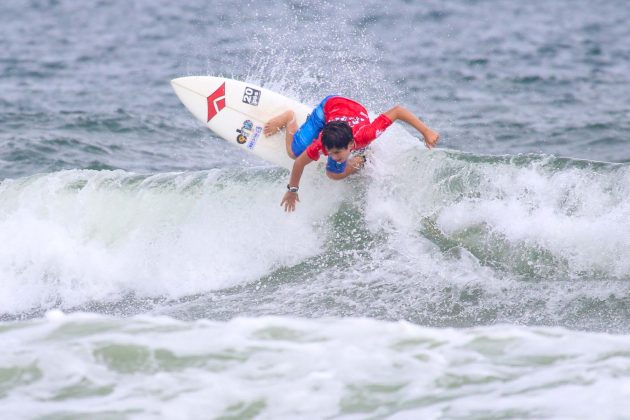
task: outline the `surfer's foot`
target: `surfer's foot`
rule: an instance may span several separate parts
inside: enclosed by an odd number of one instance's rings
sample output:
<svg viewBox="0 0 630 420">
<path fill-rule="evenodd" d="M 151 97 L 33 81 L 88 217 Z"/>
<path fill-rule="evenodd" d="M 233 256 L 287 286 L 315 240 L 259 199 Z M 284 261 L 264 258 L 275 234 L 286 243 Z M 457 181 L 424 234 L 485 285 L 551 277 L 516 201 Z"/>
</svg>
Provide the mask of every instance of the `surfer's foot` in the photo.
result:
<svg viewBox="0 0 630 420">
<path fill-rule="evenodd" d="M 294 111 L 287 111 L 275 117 L 268 121 L 264 128 L 263 133 L 264 131 L 265 136 L 270 136 L 276 134 L 280 130 L 286 127 L 288 123 L 294 120 Z"/>
</svg>

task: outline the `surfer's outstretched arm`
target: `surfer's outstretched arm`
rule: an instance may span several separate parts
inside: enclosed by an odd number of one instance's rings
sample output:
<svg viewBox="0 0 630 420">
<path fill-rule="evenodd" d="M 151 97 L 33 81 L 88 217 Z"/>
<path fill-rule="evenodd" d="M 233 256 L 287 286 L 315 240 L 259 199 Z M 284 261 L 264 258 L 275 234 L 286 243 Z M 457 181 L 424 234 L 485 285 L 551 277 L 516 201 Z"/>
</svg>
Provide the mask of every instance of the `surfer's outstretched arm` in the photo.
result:
<svg viewBox="0 0 630 420">
<path fill-rule="evenodd" d="M 284 206 L 285 211 L 291 212 L 295 210 L 296 204 L 299 200 L 298 191 L 300 180 L 304 170 L 305 166 L 313 161 L 306 153 L 302 153 L 299 157 L 296 158 L 292 169 L 288 186 L 287 185 L 288 190 L 285 194 L 281 202 L 281 206 Z"/>
<path fill-rule="evenodd" d="M 425 144 L 429 149 L 434 148 L 439 139 L 439 133 L 431 129 L 412 113 L 408 110 L 400 105 L 397 105 L 384 113 L 392 122 L 399 120 L 403 121 L 409 124 L 422 134 L 424 138 Z"/>
</svg>

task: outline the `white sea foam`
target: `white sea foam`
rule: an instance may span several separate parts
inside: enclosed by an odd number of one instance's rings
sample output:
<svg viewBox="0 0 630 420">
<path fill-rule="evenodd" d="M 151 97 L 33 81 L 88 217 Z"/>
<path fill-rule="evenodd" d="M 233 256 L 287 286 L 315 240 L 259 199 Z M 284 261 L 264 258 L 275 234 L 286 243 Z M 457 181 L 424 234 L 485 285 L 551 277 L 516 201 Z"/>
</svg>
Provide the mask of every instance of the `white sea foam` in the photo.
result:
<svg viewBox="0 0 630 420">
<path fill-rule="evenodd" d="M 257 279 L 275 267 L 293 264 L 319 251 L 326 229 L 315 223 L 331 212 L 342 193 L 314 199 L 315 186 L 305 185 L 302 199 L 310 202 L 292 215 L 285 215 L 278 206 L 283 193 L 284 173 L 269 182 L 259 173 L 244 171 L 225 174 L 220 171 L 186 174 L 163 174 L 146 177 L 120 172 L 69 171 L 6 182 L 0 186 L 0 274 L 1 279 L 0 306 L 4 312 L 18 311 L 41 305 L 48 307 L 59 301 L 66 307 L 94 300 L 106 300 L 131 291 L 141 296 L 178 296 L 229 287 Z M 340 184 L 335 187 L 341 192 L 345 186 Z"/>
<path fill-rule="evenodd" d="M 487 187 L 476 197 L 459 201 L 446 207 L 438 216 L 438 226 L 449 234 L 476 226 L 484 225 L 513 245 L 521 244 L 542 249 L 568 262 L 573 272 L 588 271 L 600 271 L 617 277 L 628 277 L 630 273 L 630 224 L 626 222 L 630 217 L 629 191 L 624 191 L 630 183 L 630 171 L 618 171 L 607 173 L 597 173 L 590 169 L 570 169 L 550 173 L 543 168 L 534 167 L 520 168 L 496 165 L 480 165 L 474 169 L 480 173 Z"/>
<path fill-rule="evenodd" d="M 260 418 L 362 418 L 372 416 L 398 418 L 471 418 L 475 417 L 558 418 L 621 418 L 630 411 L 630 390 L 627 379 L 630 374 L 630 337 L 552 329 L 503 326 L 458 330 L 425 328 L 404 322 L 391 323 L 365 319 L 304 320 L 293 318 L 240 318 L 225 322 L 200 321 L 185 323 L 166 318 L 144 317 L 121 320 L 75 313 L 59 319 L 0 324 L 0 344 L 3 360 L 0 388 L 4 394 L 1 412 L 12 418 L 60 414 L 88 417 L 100 414 L 120 415 L 131 413 L 140 418 L 190 418 L 228 416 L 256 416 Z"/>
<path fill-rule="evenodd" d="M 386 139 L 374 145 L 379 159 L 373 167 L 367 217 L 375 224 L 391 223 L 401 230 L 417 230 L 428 220 L 434 220 L 441 234 L 461 245 L 472 241 L 477 249 L 492 248 L 495 241 L 503 254 L 512 254 L 519 249 L 527 248 L 547 255 L 566 267 L 566 273 L 570 278 L 583 272 L 623 278 L 630 278 L 630 191 L 630 167 L 619 165 L 598 165 L 576 161 L 571 165 L 560 165 L 559 159 L 551 157 L 522 157 L 525 163 L 519 162 L 519 157 L 480 159 L 457 152 L 437 151 L 431 153 L 423 152 L 401 131 L 388 134 L 404 140 L 385 145 Z M 484 252 L 477 252 L 479 258 L 484 259 Z M 513 261 L 504 261 L 509 266 Z"/>
<path fill-rule="evenodd" d="M 93 302 L 117 301 L 124 296 L 175 298 L 252 283 L 282 267 L 291 267 L 317 255 L 325 260 L 360 253 L 361 236 L 347 249 L 335 251 L 341 237 L 366 227 L 375 238 L 382 234 L 383 241 L 370 245 L 368 258 L 357 258 L 353 266 L 331 264 L 329 268 L 298 274 L 322 281 L 305 292 L 327 288 L 328 279 L 345 279 L 337 284 L 375 281 L 416 287 L 480 285 L 486 293 L 498 295 L 510 279 L 553 280 L 598 277 L 623 281 L 630 276 L 630 193 L 630 171 L 627 166 L 608 166 L 576 162 L 560 164 L 552 157 L 502 158 L 471 156 L 442 150 L 426 151 L 403 128 L 393 127 L 376 142 L 364 176 L 348 183 L 335 183 L 319 176 L 304 181 L 297 213 L 286 215 L 279 206 L 287 173 L 272 168 L 138 175 L 121 171 L 68 171 L 3 182 L 0 187 L 0 307 L 3 313 L 17 313 L 34 308 L 73 307 Z M 624 290 L 619 285 L 605 290 L 592 289 L 595 296 Z M 343 203 L 358 210 L 343 217 Z M 547 291 L 538 290 L 540 298 L 546 298 Z M 348 219 L 336 223 L 334 217 Z"/>
</svg>

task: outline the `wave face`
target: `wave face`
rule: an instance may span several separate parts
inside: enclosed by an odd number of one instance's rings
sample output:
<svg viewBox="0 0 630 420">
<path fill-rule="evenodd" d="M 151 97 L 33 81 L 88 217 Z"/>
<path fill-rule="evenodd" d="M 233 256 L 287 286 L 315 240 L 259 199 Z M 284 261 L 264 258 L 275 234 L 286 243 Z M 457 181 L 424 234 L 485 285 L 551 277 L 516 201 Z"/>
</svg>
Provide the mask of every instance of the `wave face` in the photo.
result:
<svg viewBox="0 0 630 420">
<path fill-rule="evenodd" d="M 348 315 L 407 320 L 434 325 L 472 325 L 499 322 L 560 325 L 607 330 L 627 330 L 630 269 L 630 190 L 630 166 L 535 155 L 491 157 L 445 150 L 423 151 L 406 131 L 394 128 L 376 143 L 364 175 L 347 183 L 333 183 L 320 176 L 305 180 L 297 213 L 287 215 L 278 207 L 287 175 L 283 170 L 266 167 L 142 175 L 121 171 L 71 170 L 4 181 L 0 186 L 0 272 L 4 281 L 0 303 L 6 318 L 41 312 L 54 307 L 130 314 L 147 307 L 184 318 L 229 318 L 238 313 L 311 316 Z"/>
<path fill-rule="evenodd" d="M 274 192 L 282 190 L 274 169 L 261 171 L 215 171 L 145 176 L 119 171 L 68 171 L 3 182 L 2 187 L 2 210 L 1 233 L 4 246 L 0 266 L 3 278 L 9 279 L 1 306 L 15 312 L 36 305 L 76 305 L 92 300 L 99 300 L 129 292 L 144 296 L 166 296 L 171 298 L 227 287 L 254 280 L 280 265 L 290 265 L 317 252 L 321 239 L 308 223 L 298 219 L 284 224 L 284 215 L 278 209 Z M 322 213 L 321 206 L 310 206 L 299 216 L 303 219 Z M 16 292 L 25 290 L 25 285 L 29 291 L 16 298 Z M 296 242 L 303 246 L 294 248 Z"/>
</svg>

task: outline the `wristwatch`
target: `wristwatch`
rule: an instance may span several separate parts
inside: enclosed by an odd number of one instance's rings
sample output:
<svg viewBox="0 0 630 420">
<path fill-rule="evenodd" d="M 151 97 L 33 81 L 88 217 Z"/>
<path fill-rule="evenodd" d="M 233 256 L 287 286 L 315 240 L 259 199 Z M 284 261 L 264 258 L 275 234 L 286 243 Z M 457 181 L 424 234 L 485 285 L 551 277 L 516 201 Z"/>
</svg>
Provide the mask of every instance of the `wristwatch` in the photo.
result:
<svg viewBox="0 0 630 420">
<path fill-rule="evenodd" d="M 299 187 L 297 186 L 292 186 L 289 184 L 287 184 L 287 188 L 288 192 L 295 193 L 297 193 L 299 189 Z"/>
</svg>

